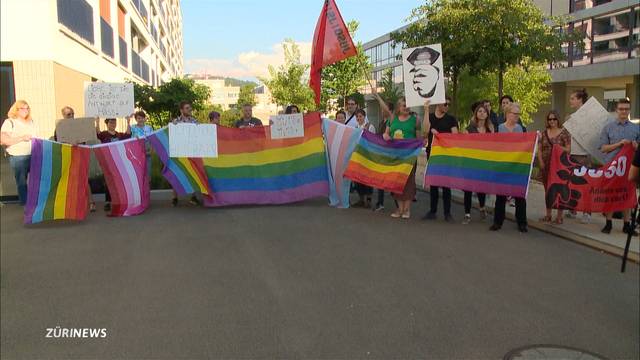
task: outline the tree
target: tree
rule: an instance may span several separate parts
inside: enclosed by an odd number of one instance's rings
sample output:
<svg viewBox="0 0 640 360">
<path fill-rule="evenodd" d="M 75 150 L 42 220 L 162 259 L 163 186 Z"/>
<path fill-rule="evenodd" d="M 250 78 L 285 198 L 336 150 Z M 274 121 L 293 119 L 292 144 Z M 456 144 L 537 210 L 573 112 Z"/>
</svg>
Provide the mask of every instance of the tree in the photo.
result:
<svg viewBox="0 0 640 360">
<path fill-rule="evenodd" d="M 241 86 L 239 95 L 237 103 L 238 107 L 239 107 L 245 104 L 249 104 L 249 105 L 253 106 L 256 104 L 256 100 L 254 92 L 255 86 L 251 84 L 246 84 L 242 86 Z"/>
<path fill-rule="evenodd" d="M 234 123 L 241 118 L 241 110 L 232 108 L 222 112 L 221 116 L 220 123 L 223 126 L 232 127 L 236 124 Z"/>
<path fill-rule="evenodd" d="M 136 106 L 146 111 L 149 115 L 149 122 L 152 126 L 157 128 L 168 124 L 171 120 L 179 115 L 179 103 L 182 101 L 190 101 L 195 112 L 201 110 L 205 107 L 210 96 L 210 89 L 205 85 L 196 83 L 191 79 L 183 79 L 175 78 L 170 81 L 162 84 L 158 88 L 154 88 L 148 85 L 141 85 L 134 82 L 134 96 L 136 100 Z"/>
<path fill-rule="evenodd" d="M 273 101 L 278 105 L 283 107 L 292 104 L 297 105 L 301 111 L 311 110 L 315 109 L 314 95 L 312 90 L 308 85 L 308 77 L 305 75 L 310 66 L 301 63 L 299 47 L 293 40 L 287 39 L 283 44 L 285 59 L 285 63 L 277 68 L 269 66 L 269 79 L 259 78 L 270 90 Z"/>
<path fill-rule="evenodd" d="M 207 123 L 209 122 L 209 118 L 208 116 L 210 112 L 215 111 L 222 114 L 223 112 L 221 105 L 215 104 L 211 104 L 207 103 L 201 110 L 197 110 L 193 112 L 193 116 L 200 122 L 203 123 Z"/>
<path fill-rule="evenodd" d="M 562 43 L 581 38 L 582 34 L 572 31 L 560 32 L 555 29 L 564 25 L 567 19 L 556 17 L 546 17 L 539 8 L 529 0 L 430 0 L 424 5 L 413 10 L 408 20 L 414 22 L 404 31 L 392 34 L 392 39 L 398 44 L 408 47 L 413 47 L 436 43 L 442 43 L 444 67 L 452 85 L 452 94 L 456 115 L 459 108 L 457 102 L 459 77 L 464 68 L 469 69 L 472 75 L 487 73 L 494 73 L 497 78 L 496 88 L 499 96 L 503 94 L 505 72 L 512 67 L 521 65 L 526 61 L 537 63 L 550 63 L 563 59 Z"/>
<path fill-rule="evenodd" d="M 367 78 L 371 71 L 372 67 L 364 53 L 361 42 L 356 44 L 357 50 L 357 55 L 345 59 L 322 69 L 321 80 L 321 108 L 329 111 L 328 106 L 329 100 L 339 100 L 343 108 L 346 106 L 346 99 L 349 95 L 357 92 L 359 88 L 367 84 Z M 358 21 L 352 20 L 346 24 L 352 38 L 354 38 L 359 25 Z"/>
<path fill-rule="evenodd" d="M 403 90 L 401 86 L 394 82 L 393 77 L 393 69 L 389 68 L 383 73 L 383 77 L 381 81 L 378 85 L 383 86 L 383 91 L 379 92 L 380 97 L 386 102 L 395 105 L 399 99 L 403 96 Z"/>
</svg>

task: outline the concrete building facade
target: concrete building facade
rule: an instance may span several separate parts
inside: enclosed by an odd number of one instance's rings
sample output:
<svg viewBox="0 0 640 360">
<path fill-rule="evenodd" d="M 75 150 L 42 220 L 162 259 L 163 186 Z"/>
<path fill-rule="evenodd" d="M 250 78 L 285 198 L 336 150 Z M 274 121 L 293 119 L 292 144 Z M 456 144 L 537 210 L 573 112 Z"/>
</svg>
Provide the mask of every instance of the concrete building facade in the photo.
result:
<svg viewBox="0 0 640 360">
<path fill-rule="evenodd" d="M 60 109 L 66 105 L 73 107 L 78 118 L 84 116 L 84 82 L 93 81 L 117 82 L 132 81 L 155 86 L 174 77 L 183 76 L 183 52 L 182 17 L 179 0 L 2 0 L 0 4 L 0 86 L 0 112 L 3 122 L 11 104 L 17 99 L 24 99 L 30 104 L 32 116 L 37 123 L 41 137 L 52 137 L 56 119 L 61 118 Z M 15 193 L 11 171 L 6 171 L 6 158 L 2 157 L 2 180 L 0 184 L 0 196 Z"/>
<path fill-rule="evenodd" d="M 211 90 L 209 101 L 212 104 L 221 106 L 224 111 L 237 104 L 240 92 L 240 86 L 227 86 L 224 79 L 209 79 L 205 77 L 204 79 L 195 78 L 195 82 L 205 85 Z"/>
<path fill-rule="evenodd" d="M 580 27 L 585 33 L 582 49 L 574 44 L 565 44 L 563 49 L 567 55 L 567 61 L 548 66 L 552 80 L 551 86 L 552 96 L 549 104 L 542 106 L 534 117 L 533 129 L 542 128 L 542 120 L 549 110 L 556 109 L 564 119 L 570 112 L 568 100 L 573 90 L 585 88 L 589 94 L 595 96 L 608 110 L 613 110 L 614 101 L 623 97 L 629 97 L 632 101 L 631 118 L 640 118 L 640 0 L 533 0 L 547 15 L 570 17 L 570 22 L 564 31 Z M 385 70 L 393 69 L 394 81 L 399 84 L 403 83 L 402 62 L 399 56 L 401 46 L 392 47 L 392 41 L 389 34 L 385 34 L 364 44 L 363 48 L 373 66 L 372 75 L 374 82 L 380 81 Z M 380 112 L 377 103 L 370 94 L 370 90 L 366 87 L 361 89 L 365 96 L 369 119 L 376 124 L 379 120 Z M 402 31 L 404 27 L 394 31 Z"/>
</svg>

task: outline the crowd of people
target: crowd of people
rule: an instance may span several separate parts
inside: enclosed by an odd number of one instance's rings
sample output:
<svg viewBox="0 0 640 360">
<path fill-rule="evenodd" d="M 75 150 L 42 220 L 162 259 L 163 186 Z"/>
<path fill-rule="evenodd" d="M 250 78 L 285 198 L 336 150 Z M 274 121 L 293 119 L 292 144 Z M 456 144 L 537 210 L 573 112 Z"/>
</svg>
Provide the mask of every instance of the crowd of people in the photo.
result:
<svg viewBox="0 0 640 360">
<path fill-rule="evenodd" d="M 346 100 L 346 109 L 335 112 L 335 121 L 348 126 L 379 134 L 386 140 L 424 138 L 427 158 L 430 154 L 434 135 L 440 133 L 518 133 L 528 131 L 520 119 L 521 106 L 510 96 L 505 94 L 500 100 L 501 114 L 493 112 L 490 100 L 478 101 L 471 106 L 472 115 L 467 126 L 461 130 L 458 120 L 448 112 L 452 101 L 448 96 L 445 103 L 435 105 L 432 113 L 429 101 L 424 103 L 424 115 L 421 120 L 407 105 L 403 98 L 392 104 L 386 103 L 372 86 L 372 93 L 380 105 L 382 117 L 377 128 L 369 121 L 365 110 L 360 108 L 353 97 Z M 2 124 L 0 143 L 5 146 L 15 178 L 20 203 L 24 205 L 27 198 L 27 181 L 30 165 L 31 139 L 38 134 L 36 124 L 31 117 L 31 109 L 26 101 L 18 100 L 10 108 L 7 120 Z M 544 184 L 546 189 L 553 146 L 557 145 L 570 154 L 573 162 L 589 167 L 594 165 L 593 159 L 576 141 L 563 126 L 557 111 L 551 110 L 545 118 L 545 129 L 539 134 L 537 148 L 538 179 Z M 600 149 L 609 162 L 625 144 L 633 144 L 636 153 L 630 175 L 631 181 L 638 181 L 638 168 L 640 164 L 640 126 L 629 121 L 630 102 L 627 98 L 616 103 L 616 118 L 609 121 L 603 129 L 600 139 Z M 96 118 L 96 137 L 103 144 L 135 137 L 146 137 L 154 131 L 147 123 L 147 114 L 141 110 L 128 117 L 125 133 L 117 131 L 117 118 L 103 119 L 107 129 L 102 131 Z M 514 198 L 498 195 L 495 200 L 492 231 L 500 230 L 504 222 L 507 203 L 514 206 L 517 225 L 519 232 L 528 232 L 526 198 Z M 430 202 L 429 210 L 421 219 L 426 220 L 436 220 L 441 194 L 444 221 L 455 223 L 451 210 L 451 189 L 446 187 L 429 186 Z M 396 207 L 390 217 L 407 219 L 411 217 L 411 203 L 416 201 L 415 164 L 402 194 L 392 194 Z M 375 211 L 384 211 L 384 190 L 378 188 L 375 206 L 373 202 L 374 189 L 364 184 L 354 183 L 353 188 L 360 198 L 351 207 L 371 208 Z M 263 126 L 263 122 L 253 116 L 252 105 L 243 104 L 242 115 L 234 124 L 237 129 Z M 199 123 L 192 115 L 193 109 L 191 102 L 184 101 L 179 104 L 179 114 L 172 123 Z M 552 205 L 547 199 L 545 215 L 539 221 L 563 224 L 565 210 L 556 210 L 556 217 L 552 217 Z M 583 89 L 572 92 L 569 102 L 571 108 L 576 110 L 588 100 L 588 93 Z M 465 191 L 463 224 L 470 224 L 473 192 Z M 481 220 L 487 218 L 487 194 L 476 192 Z M 623 232 L 638 235 L 630 223 L 630 208 L 622 212 Z M 609 234 L 612 230 L 613 213 L 605 213 L 606 223 L 601 232 Z M 210 123 L 220 125 L 220 113 L 213 111 L 207 115 Z M 62 118 L 74 118 L 74 110 L 68 106 L 61 108 Z M 284 114 L 300 114 L 300 109 L 295 105 L 288 105 Z M 151 149 L 147 143 L 147 172 L 151 174 Z M 105 185 L 105 211 L 110 211 L 110 194 Z M 194 193 L 188 201 L 194 205 L 200 205 L 199 199 Z M 588 223 L 591 218 L 591 213 L 583 213 L 581 222 Z M 173 190 L 172 205 L 178 206 L 178 196 Z M 95 204 L 89 195 L 89 209 L 95 212 Z M 575 212 L 568 211 L 566 217 L 576 216 Z"/>
</svg>

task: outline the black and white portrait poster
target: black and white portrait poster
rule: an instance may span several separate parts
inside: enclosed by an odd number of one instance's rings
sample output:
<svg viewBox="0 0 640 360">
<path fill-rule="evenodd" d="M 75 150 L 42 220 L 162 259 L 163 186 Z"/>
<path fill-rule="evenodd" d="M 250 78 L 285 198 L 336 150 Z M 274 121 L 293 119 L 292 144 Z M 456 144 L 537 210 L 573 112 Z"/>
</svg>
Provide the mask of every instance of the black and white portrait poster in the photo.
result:
<svg viewBox="0 0 640 360">
<path fill-rule="evenodd" d="M 446 102 L 445 97 L 445 89 L 443 67 L 442 49 L 441 44 L 433 44 L 424 46 L 406 49 L 402 50 L 406 105 L 410 107 L 419 106 L 423 106 L 425 101 L 429 99 L 431 104 L 441 104 Z"/>
</svg>

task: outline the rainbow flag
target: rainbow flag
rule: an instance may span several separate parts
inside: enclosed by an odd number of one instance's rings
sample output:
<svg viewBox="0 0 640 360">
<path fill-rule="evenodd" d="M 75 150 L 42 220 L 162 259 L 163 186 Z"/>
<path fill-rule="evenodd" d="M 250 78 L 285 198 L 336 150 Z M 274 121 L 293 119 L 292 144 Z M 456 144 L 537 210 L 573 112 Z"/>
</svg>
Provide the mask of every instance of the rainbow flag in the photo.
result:
<svg viewBox="0 0 640 360">
<path fill-rule="evenodd" d="M 196 192 L 200 192 L 204 195 L 210 194 L 210 190 L 202 160 L 201 158 L 173 158 L 169 157 L 169 145 L 168 130 L 166 127 L 156 131 L 147 137 L 154 150 L 163 164 L 162 174 L 171 185 L 178 195 L 182 196 Z"/>
<path fill-rule="evenodd" d="M 343 176 L 352 154 L 363 132 L 361 129 L 350 127 L 329 119 L 323 119 L 322 127 L 325 135 L 328 171 L 329 179 L 329 201 L 330 205 L 340 208 L 349 208 L 349 203 L 350 189 L 351 181 Z"/>
<path fill-rule="evenodd" d="M 403 139 L 386 141 L 380 136 L 365 130 L 351 157 L 344 176 L 359 183 L 395 193 L 402 193 L 423 145 L 422 139 Z"/>
<path fill-rule="evenodd" d="M 147 172 L 145 140 L 141 137 L 127 140 L 96 145 L 92 147 L 103 172 L 111 198 L 111 211 L 110 216 L 133 216 L 144 212 L 149 205 L 150 197 L 149 180 Z"/>
<path fill-rule="evenodd" d="M 38 223 L 43 221 L 63 219 L 80 220 L 85 219 L 88 208 L 88 176 L 90 153 L 90 148 L 86 146 L 75 146 L 42 139 L 32 139 L 32 148 L 27 200 L 24 211 L 24 224 Z"/>
<path fill-rule="evenodd" d="M 437 134 L 434 139 L 425 174 L 425 185 L 442 186 L 474 192 L 519 197 L 526 197 L 527 193 L 537 140 L 537 133 L 494 133 L 490 134 Z"/>
<path fill-rule="evenodd" d="M 212 199 L 205 198 L 204 206 L 219 206 L 245 204 L 279 204 L 295 202 L 310 198 L 328 195 L 328 182 L 327 167 L 319 113 L 312 113 L 304 116 L 304 137 L 284 139 L 271 139 L 269 126 L 240 129 L 223 127 L 218 127 L 218 158 L 204 158 L 204 164 L 210 187 L 214 194 Z"/>
</svg>

